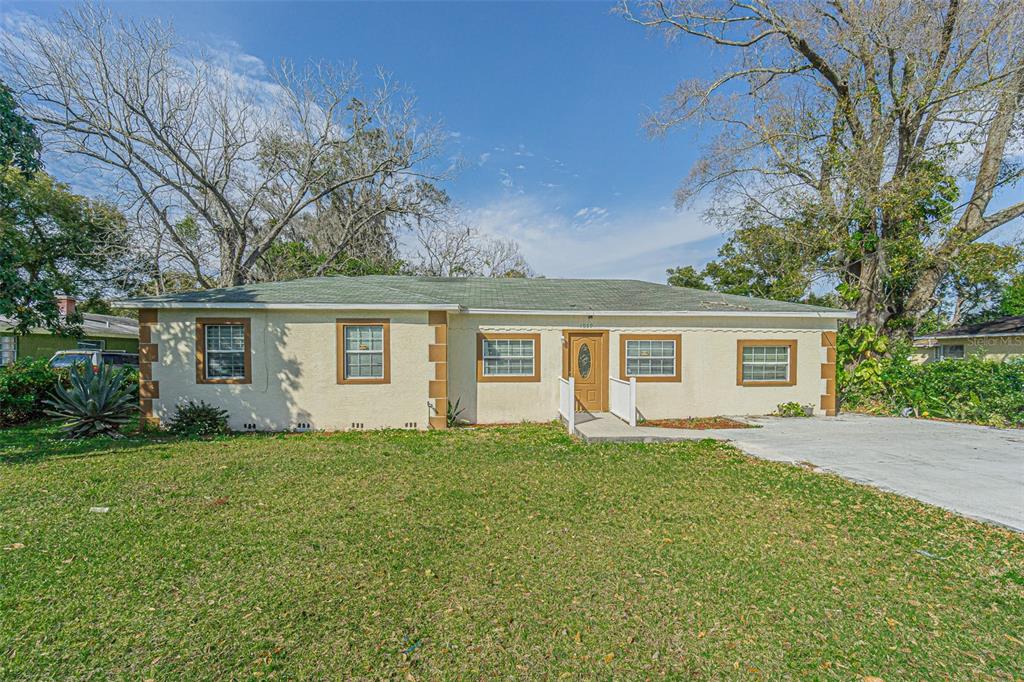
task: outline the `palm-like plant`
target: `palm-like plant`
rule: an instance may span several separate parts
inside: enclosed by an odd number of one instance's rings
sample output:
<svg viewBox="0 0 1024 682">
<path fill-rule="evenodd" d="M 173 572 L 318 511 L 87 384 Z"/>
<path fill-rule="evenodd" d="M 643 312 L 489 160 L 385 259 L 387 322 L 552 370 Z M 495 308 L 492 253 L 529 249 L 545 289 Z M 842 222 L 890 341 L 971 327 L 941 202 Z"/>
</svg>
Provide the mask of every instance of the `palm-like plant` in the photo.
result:
<svg viewBox="0 0 1024 682">
<path fill-rule="evenodd" d="M 47 414 L 65 422 L 61 429 L 70 437 L 78 438 L 102 435 L 118 436 L 121 427 L 130 422 L 137 407 L 135 394 L 124 373 L 110 365 L 103 365 L 96 371 L 83 363 L 72 368 L 70 375 L 70 387 L 66 388 L 58 383 L 55 388 L 53 398 L 46 401 Z"/>
</svg>

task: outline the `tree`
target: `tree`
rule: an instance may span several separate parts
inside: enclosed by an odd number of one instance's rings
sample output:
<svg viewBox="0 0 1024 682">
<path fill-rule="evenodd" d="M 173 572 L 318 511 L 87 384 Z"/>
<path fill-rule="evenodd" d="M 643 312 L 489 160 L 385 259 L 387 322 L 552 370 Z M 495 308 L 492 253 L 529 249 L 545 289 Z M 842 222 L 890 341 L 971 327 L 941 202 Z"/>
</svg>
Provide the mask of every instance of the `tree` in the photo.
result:
<svg viewBox="0 0 1024 682">
<path fill-rule="evenodd" d="M 119 203 L 139 228 L 153 268 L 185 266 L 201 286 L 230 286 L 254 280 L 259 264 L 287 230 L 309 215 L 322 216 L 329 208 L 340 221 L 334 225 L 334 251 L 320 264 L 325 270 L 344 255 L 348 243 L 369 226 L 418 215 L 439 196 L 426 163 L 440 150 L 440 129 L 415 118 L 414 105 L 385 75 L 376 91 L 361 87 L 355 72 L 321 64 L 298 70 L 284 64 L 269 81 L 237 75 L 219 66 L 207 55 L 187 49 L 167 25 L 153 21 L 139 23 L 116 18 L 103 8 L 85 5 L 66 13 L 51 27 L 30 27 L 18 36 L 6 35 L 0 44 L 0 54 L 8 65 L 12 86 L 23 98 L 34 121 L 68 153 L 89 161 L 113 178 Z"/>
<path fill-rule="evenodd" d="M 999 313 L 1003 316 L 1024 316 L 1024 274 L 1019 274 L 1005 287 L 1001 295 L 999 305 Z"/>
<path fill-rule="evenodd" d="M 0 314 L 16 320 L 15 333 L 27 333 L 32 327 L 44 327 L 57 333 L 74 335 L 80 332 L 80 315 L 61 317 L 54 296 L 55 292 L 74 295 L 108 282 L 112 258 L 127 240 L 124 218 L 114 207 L 75 195 L 43 171 L 28 175 L 12 165 L 1 170 L 0 185 L 4 186 L 0 206 Z"/>
<path fill-rule="evenodd" d="M 0 167 L 13 166 L 28 174 L 42 168 L 41 157 L 42 146 L 31 121 L 20 113 L 18 104 L 10 90 L 4 82 L 0 79 Z"/>
<path fill-rule="evenodd" d="M 666 269 L 667 283 L 671 286 L 708 290 L 712 288 L 707 284 L 705 276 L 702 272 L 698 272 L 693 266 L 689 265 Z"/>
<path fill-rule="evenodd" d="M 653 1 L 621 6 L 627 19 L 674 37 L 697 39 L 736 58 L 708 81 L 686 80 L 668 97 L 664 108 L 647 122 L 651 134 L 661 134 L 686 123 L 706 124 L 715 133 L 676 196 L 684 204 L 706 189 L 712 193 L 711 217 L 727 225 L 761 225 L 811 245 L 815 275 L 834 279 L 846 304 L 858 312 L 858 323 L 889 329 L 912 326 L 939 303 L 946 278 L 965 249 L 998 227 L 1024 215 L 1024 200 L 993 211 L 993 198 L 1020 179 L 1023 169 L 1010 158 L 1011 141 L 1020 139 L 1024 98 L 1024 5 L 1018 2 L 808 0 L 788 3 L 740 0 L 711 4 L 697 0 Z"/>
<path fill-rule="evenodd" d="M 443 277 L 481 276 L 488 277 L 532 277 L 533 273 L 515 240 L 494 238 L 468 227 L 424 226 L 415 231 L 419 247 L 418 262 L 414 263 L 412 269 L 419 274 Z"/>
<path fill-rule="evenodd" d="M 1024 264 L 1024 254 L 1018 246 L 976 242 L 965 247 L 953 262 L 950 271 L 943 284 L 943 301 L 948 301 L 948 325 L 952 326 L 991 319 L 1000 315 L 1000 299 Z"/>
</svg>

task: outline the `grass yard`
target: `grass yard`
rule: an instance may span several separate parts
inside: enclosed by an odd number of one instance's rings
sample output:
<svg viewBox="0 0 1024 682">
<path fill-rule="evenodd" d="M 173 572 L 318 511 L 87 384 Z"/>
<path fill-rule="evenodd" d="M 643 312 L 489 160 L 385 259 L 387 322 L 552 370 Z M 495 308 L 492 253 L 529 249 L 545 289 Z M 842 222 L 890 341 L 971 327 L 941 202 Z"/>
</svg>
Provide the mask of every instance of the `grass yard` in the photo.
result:
<svg viewBox="0 0 1024 682">
<path fill-rule="evenodd" d="M 1024 539 L 915 502 L 794 466 L 758 461 L 717 443 L 581 445 L 551 425 L 426 433 L 394 432 L 223 437 L 212 441 L 179 441 L 149 437 L 75 444 L 59 441 L 52 429 L 35 427 L 0 432 L 0 679 L 280 677 L 284 678 L 627 677 L 854 679 L 1024 678 Z"/>
</svg>

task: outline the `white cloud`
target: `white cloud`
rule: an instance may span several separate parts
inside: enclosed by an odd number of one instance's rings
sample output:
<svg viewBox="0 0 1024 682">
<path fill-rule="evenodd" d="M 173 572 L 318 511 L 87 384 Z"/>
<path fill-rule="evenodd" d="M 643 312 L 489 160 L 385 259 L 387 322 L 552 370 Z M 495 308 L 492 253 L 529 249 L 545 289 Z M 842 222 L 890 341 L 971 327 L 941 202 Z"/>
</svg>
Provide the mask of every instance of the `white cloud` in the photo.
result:
<svg viewBox="0 0 1024 682">
<path fill-rule="evenodd" d="M 723 238 L 719 231 L 703 219 L 699 209 L 682 212 L 647 209 L 617 211 L 614 215 L 600 207 L 589 207 L 572 212 L 564 212 L 529 195 L 506 197 L 476 208 L 465 209 L 463 217 L 467 224 L 488 234 L 517 240 L 531 265 L 538 273 L 551 277 L 606 277 L 635 278 L 664 283 L 666 268 L 684 264 L 700 264 L 712 258 Z M 580 230 L 579 219 L 593 214 L 595 208 L 605 220 L 589 224 L 585 230 Z"/>
<path fill-rule="evenodd" d="M 491 152 L 485 152 L 480 154 L 478 158 L 478 165 L 482 166 L 487 163 L 491 156 Z"/>
</svg>

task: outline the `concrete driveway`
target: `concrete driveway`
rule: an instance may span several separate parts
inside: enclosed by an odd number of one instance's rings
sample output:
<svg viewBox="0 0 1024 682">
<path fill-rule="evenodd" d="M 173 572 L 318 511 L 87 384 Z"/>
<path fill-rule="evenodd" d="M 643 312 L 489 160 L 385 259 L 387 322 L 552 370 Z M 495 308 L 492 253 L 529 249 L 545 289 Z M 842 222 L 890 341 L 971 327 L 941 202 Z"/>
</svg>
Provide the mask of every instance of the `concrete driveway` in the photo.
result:
<svg viewBox="0 0 1024 682">
<path fill-rule="evenodd" d="M 765 459 L 794 462 L 809 462 L 822 469 L 850 479 L 904 495 L 978 519 L 1024 531 L 1024 430 L 1001 430 L 978 426 L 931 421 L 847 414 L 832 418 L 757 418 L 748 420 L 763 426 L 758 429 L 714 431 L 714 437 L 725 438 L 744 451 Z"/>
</svg>

